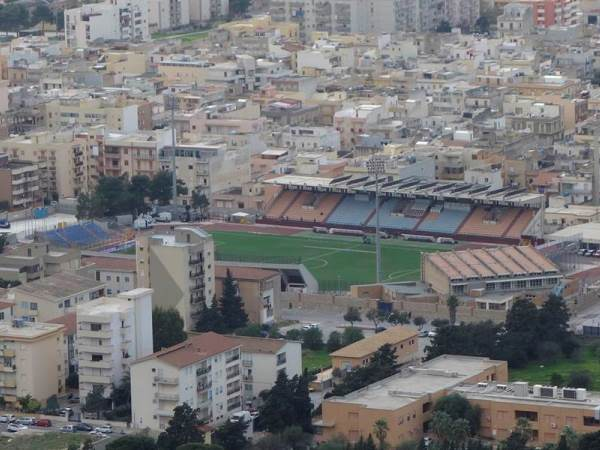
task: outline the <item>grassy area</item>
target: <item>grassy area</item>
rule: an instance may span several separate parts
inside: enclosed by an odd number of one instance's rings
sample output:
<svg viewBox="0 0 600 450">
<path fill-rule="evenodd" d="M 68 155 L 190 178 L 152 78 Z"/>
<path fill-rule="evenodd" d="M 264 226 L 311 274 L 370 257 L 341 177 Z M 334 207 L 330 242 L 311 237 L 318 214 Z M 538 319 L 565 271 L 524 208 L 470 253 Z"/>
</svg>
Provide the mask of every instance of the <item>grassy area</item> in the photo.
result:
<svg viewBox="0 0 600 450">
<path fill-rule="evenodd" d="M 323 290 L 335 290 L 339 287 L 346 288 L 350 284 L 370 283 L 375 281 L 375 244 L 363 244 L 361 237 L 319 235 L 311 232 L 290 236 L 234 232 L 219 232 L 212 232 L 219 257 L 225 259 L 249 261 L 268 262 L 270 258 L 275 258 L 270 262 L 294 262 L 294 258 L 305 265 L 316 278 Z M 449 250 L 451 246 L 393 239 L 382 241 L 382 255 L 383 277 L 387 282 L 416 280 L 420 279 L 420 253 L 440 250 Z M 293 260 L 284 261 L 285 257 Z"/>
<path fill-rule="evenodd" d="M 152 34 L 152 40 L 160 40 L 175 39 L 180 38 L 184 42 L 192 42 L 196 40 L 205 39 L 208 35 L 208 31 L 195 31 L 186 33 L 176 32 L 170 32 L 172 33 L 161 32 Z"/>
<path fill-rule="evenodd" d="M 121 250 L 115 253 L 117 253 L 131 255 L 135 255 L 136 253 L 136 248 L 137 247 L 134 246 Z"/>
<path fill-rule="evenodd" d="M 59 433 L 50 432 L 48 433 L 38 433 L 26 436 L 20 436 L 12 438 L 0 438 L 0 447 L 3 450 L 66 450 L 70 444 L 81 445 L 88 436 L 83 434 Z"/>
<path fill-rule="evenodd" d="M 527 381 L 531 384 L 546 384 L 550 383 L 550 378 L 553 373 L 557 373 L 562 375 L 566 381 L 572 371 L 587 371 L 591 374 L 593 382 L 592 390 L 600 390 L 600 360 L 596 354 L 596 347 L 600 344 L 600 340 L 586 340 L 581 342 L 582 348 L 578 355 L 570 359 L 560 357 L 551 362 L 538 362 L 530 363 L 527 367 L 520 369 L 514 369 L 510 370 L 510 379 L 513 381 Z"/>
<path fill-rule="evenodd" d="M 329 355 L 326 350 L 320 350 L 316 351 L 312 350 L 303 350 L 302 354 L 303 368 L 311 371 L 316 369 L 320 369 L 324 368 L 331 367 L 331 363 Z"/>
</svg>

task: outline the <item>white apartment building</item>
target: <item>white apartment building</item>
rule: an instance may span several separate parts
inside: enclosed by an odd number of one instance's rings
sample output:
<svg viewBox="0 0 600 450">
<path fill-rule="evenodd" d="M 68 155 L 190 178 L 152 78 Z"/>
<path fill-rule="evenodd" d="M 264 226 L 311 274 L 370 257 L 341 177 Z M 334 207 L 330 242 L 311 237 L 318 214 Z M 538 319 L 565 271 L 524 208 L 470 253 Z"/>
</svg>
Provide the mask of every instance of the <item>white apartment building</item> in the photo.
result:
<svg viewBox="0 0 600 450">
<path fill-rule="evenodd" d="M 223 423 L 234 413 L 240 411 L 242 404 L 241 357 L 240 344 L 234 339 L 211 332 L 191 336 L 186 341 L 138 360 L 131 365 L 132 426 L 138 429 L 149 428 L 155 430 L 164 430 L 173 416 L 175 407 L 184 403 L 195 409 L 199 408 L 199 419 L 213 425 Z"/>
<path fill-rule="evenodd" d="M 85 4 L 78 8 L 64 10 L 65 24 L 65 41 L 68 48 L 86 48 L 92 43 L 98 40 L 111 41 L 111 40 L 140 42 L 150 40 L 148 21 L 148 0 L 108 0 L 103 3 Z"/>
<path fill-rule="evenodd" d="M 83 403 L 95 385 L 104 386 L 104 396 L 109 397 L 113 384 L 119 385 L 131 362 L 151 354 L 153 350 L 152 311 L 152 290 L 141 288 L 119 294 L 117 297 L 104 297 L 77 307 L 77 336 L 80 398 Z"/>
<path fill-rule="evenodd" d="M 302 375 L 302 347 L 300 342 L 281 339 L 276 339 L 253 337 L 229 336 L 241 346 L 241 357 L 244 405 L 255 404 L 261 391 L 273 388 L 280 371 L 284 370 L 289 378 Z"/>
<path fill-rule="evenodd" d="M 229 0 L 154 0 L 149 2 L 148 19 L 150 32 L 164 31 L 181 27 L 192 24 L 203 25 L 213 20 L 227 17 L 229 13 Z"/>
<path fill-rule="evenodd" d="M 282 132 L 280 144 L 291 149 L 302 151 L 312 150 L 329 149 L 337 151 L 340 150 L 340 132 L 332 127 L 291 127 Z"/>
</svg>

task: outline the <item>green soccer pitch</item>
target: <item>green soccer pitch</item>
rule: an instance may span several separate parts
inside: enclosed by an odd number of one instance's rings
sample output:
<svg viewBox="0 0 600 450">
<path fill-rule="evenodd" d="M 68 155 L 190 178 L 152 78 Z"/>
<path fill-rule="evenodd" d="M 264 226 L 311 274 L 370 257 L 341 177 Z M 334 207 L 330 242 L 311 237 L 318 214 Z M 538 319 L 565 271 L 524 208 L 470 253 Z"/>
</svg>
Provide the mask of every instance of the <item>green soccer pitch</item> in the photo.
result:
<svg viewBox="0 0 600 450">
<path fill-rule="evenodd" d="M 240 232 L 212 231 L 212 235 L 215 243 L 217 256 L 220 260 L 256 262 L 301 262 L 310 270 L 324 290 L 336 290 L 336 286 L 346 288 L 351 284 L 361 284 L 375 282 L 375 243 L 364 244 L 361 237 L 322 235 L 308 231 L 289 236 Z M 446 251 L 451 250 L 452 246 L 424 242 L 408 241 L 397 239 L 381 239 L 383 276 L 385 282 L 420 280 L 420 252 Z"/>
</svg>

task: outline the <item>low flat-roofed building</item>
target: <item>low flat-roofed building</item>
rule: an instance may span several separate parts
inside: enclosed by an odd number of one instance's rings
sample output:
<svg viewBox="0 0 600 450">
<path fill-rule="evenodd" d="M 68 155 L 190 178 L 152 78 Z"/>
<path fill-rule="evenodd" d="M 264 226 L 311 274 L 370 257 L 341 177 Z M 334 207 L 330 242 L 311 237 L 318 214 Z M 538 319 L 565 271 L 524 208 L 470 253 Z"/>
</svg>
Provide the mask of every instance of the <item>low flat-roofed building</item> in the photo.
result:
<svg viewBox="0 0 600 450">
<path fill-rule="evenodd" d="M 15 404 L 18 397 L 30 395 L 43 404 L 50 396 L 63 394 L 65 389 L 63 346 L 63 324 L 33 323 L 20 320 L 10 322 L 0 322 L 0 355 L 2 359 L 0 366 L 0 399 L 9 404 Z"/>
<path fill-rule="evenodd" d="M 418 334 L 416 330 L 406 327 L 400 326 L 396 326 L 362 339 L 338 350 L 330 354 L 333 368 L 346 370 L 367 365 L 374 354 L 383 345 L 387 344 L 391 345 L 396 354 L 398 363 L 402 364 L 416 359 L 418 351 Z"/>
<path fill-rule="evenodd" d="M 590 249 L 600 249 L 600 223 L 590 222 L 571 226 L 555 232 L 546 236 L 547 241 L 558 240 L 558 241 L 565 240 L 579 241 L 583 246 Z"/>
<path fill-rule="evenodd" d="M 228 267 L 216 264 L 215 269 L 215 291 L 218 299 L 222 294 L 223 288 L 223 282 L 227 275 L 227 270 L 229 270 L 237 286 L 240 295 L 244 303 L 244 309 L 248 317 L 250 322 L 260 324 L 272 323 L 276 319 L 278 312 L 279 299 L 281 291 L 281 277 L 278 271 L 268 270 L 252 267 L 240 267 L 232 266 Z"/>
<path fill-rule="evenodd" d="M 549 289 L 558 283 L 563 277 L 557 266 L 533 247 L 529 246 L 502 246 L 504 247 L 474 249 L 426 254 L 422 254 L 421 262 L 422 280 L 430 286 L 433 290 L 442 295 L 467 295 L 480 296 L 491 293 L 514 292 L 524 291 L 532 289 Z"/>
<path fill-rule="evenodd" d="M 559 230 L 563 228 L 581 224 L 586 224 L 592 222 L 600 222 L 600 208 L 592 205 L 570 205 L 562 207 L 549 207 L 544 210 L 544 227 L 546 232 Z"/>
<path fill-rule="evenodd" d="M 82 258 L 82 267 L 79 273 L 82 275 L 87 276 L 99 282 L 104 282 L 106 286 L 106 296 L 112 296 L 137 288 L 137 283 L 136 260 L 134 255 L 112 254 L 107 254 L 107 256 L 86 256 Z"/>
<path fill-rule="evenodd" d="M 466 397 L 471 404 L 481 408 L 481 426 L 479 433 L 483 438 L 499 440 L 507 439 L 519 418 L 526 418 L 532 428 L 532 438 L 529 444 L 538 448 L 548 443 L 557 444 L 563 429 L 568 426 L 575 432 L 579 434 L 596 432 L 600 426 L 600 394 L 596 392 L 589 392 L 582 388 L 577 388 L 535 385 L 531 388 L 527 382 L 516 382 L 511 384 L 483 383 L 468 384 L 454 388 L 454 391 Z"/>
<path fill-rule="evenodd" d="M 24 284 L 11 289 L 6 298 L 14 303 L 14 317 L 27 319 L 42 322 L 64 315 L 74 310 L 78 305 L 103 296 L 105 291 L 105 284 L 73 273 L 63 272 Z"/>
<path fill-rule="evenodd" d="M 487 358 L 453 355 L 444 355 L 428 361 L 417 367 L 410 367 L 397 374 L 342 397 L 332 397 L 325 399 L 322 405 L 322 419 L 315 422 L 325 440 L 340 434 L 352 442 L 358 441 L 361 436 L 365 438 L 371 433 L 376 420 L 383 419 L 391 424 L 387 439 L 390 444 L 395 445 L 408 440 L 417 440 L 421 438 L 432 417 L 433 406 L 438 399 L 448 394 L 452 389 L 461 384 L 498 381 L 506 382 L 508 378 L 507 362 Z"/>
</svg>

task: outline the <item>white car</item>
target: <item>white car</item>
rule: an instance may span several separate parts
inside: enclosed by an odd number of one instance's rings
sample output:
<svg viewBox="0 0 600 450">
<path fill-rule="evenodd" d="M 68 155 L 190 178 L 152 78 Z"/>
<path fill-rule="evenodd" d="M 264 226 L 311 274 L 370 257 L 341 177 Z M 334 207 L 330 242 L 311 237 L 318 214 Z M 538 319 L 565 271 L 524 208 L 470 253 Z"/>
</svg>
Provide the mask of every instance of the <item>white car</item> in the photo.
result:
<svg viewBox="0 0 600 450">
<path fill-rule="evenodd" d="M 112 433 L 112 426 L 108 424 L 106 424 L 95 428 L 94 431 L 104 434 L 108 434 Z"/>
<path fill-rule="evenodd" d="M 28 429 L 28 427 L 24 425 L 13 423 L 12 423 L 8 425 L 7 430 L 9 432 L 17 432 L 22 431 Z"/>
<path fill-rule="evenodd" d="M 99 437 L 106 437 L 107 435 L 98 431 L 94 430 L 93 430 L 89 432 L 89 435 L 91 435 Z"/>
<path fill-rule="evenodd" d="M 9 415 L 0 415 L 0 423 L 10 423 L 14 421 L 15 420 L 15 416 L 11 414 L 7 414 Z"/>
<path fill-rule="evenodd" d="M 30 426 L 35 424 L 35 418 L 31 417 L 20 417 L 16 419 L 15 422 L 21 425 L 23 425 Z"/>
<path fill-rule="evenodd" d="M 309 324 L 304 324 L 302 327 L 303 330 L 307 330 L 319 328 L 320 323 L 311 323 Z"/>
<path fill-rule="evenodd" d="M 437 336 L 437 332 L 433 331 L 429 331 L 427 335 L 430 338 L 436 337 Z"/>
</svg>

